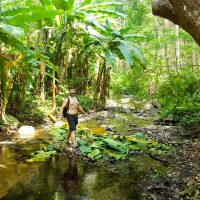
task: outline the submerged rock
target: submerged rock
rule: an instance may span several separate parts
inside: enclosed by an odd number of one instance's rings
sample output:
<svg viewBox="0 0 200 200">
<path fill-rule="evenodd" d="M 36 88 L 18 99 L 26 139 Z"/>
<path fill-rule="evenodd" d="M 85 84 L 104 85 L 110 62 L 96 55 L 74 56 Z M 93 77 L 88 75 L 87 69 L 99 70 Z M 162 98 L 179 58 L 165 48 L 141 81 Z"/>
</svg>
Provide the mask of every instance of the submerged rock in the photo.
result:
<svg viewBox="0 0 200 200">
<path fill-rule="evenodd" d="M 111 125 L 107 125 L 109 126 L 105 127 L 106 132 L 107 131 L 116 132 L 116 127 Z"/>
<path fill-rule="evenodd" d="M 30 126 L 21 126 L 18 131 L 21 137 L 26 137 L 24 138 L 29 137 L 30 137 L 34 135 L 35 134 L 35 130 L 34 127 Z"/>
</svg>

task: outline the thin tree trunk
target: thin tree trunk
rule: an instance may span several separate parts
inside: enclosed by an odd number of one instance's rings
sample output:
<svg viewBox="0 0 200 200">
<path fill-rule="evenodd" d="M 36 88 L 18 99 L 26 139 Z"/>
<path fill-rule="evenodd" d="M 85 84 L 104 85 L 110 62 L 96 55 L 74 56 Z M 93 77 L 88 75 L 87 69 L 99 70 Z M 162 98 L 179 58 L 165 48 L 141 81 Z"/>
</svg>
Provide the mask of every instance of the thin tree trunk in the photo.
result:
<svg viewBox="0 0 200 200">
<path fill-rule="evenodd" d="M 88 59 L 85 54 L 84 60 L 83 73 L 84 80 L 83 83 L 83 87 L 82 92 L 84 95 L 87 94 L 88 80 L 89 70 L 89 66 Z"/>
<path fill-rule="evenodd" d="M 106 61 L 104 60 L 102 67 L 103 68 L 102 79 L 101 84 L 100 99 L 100 108 L 104 108 L 106 105 L 106 99 L 109 95 L 109 91 L 110 79 L 110 72 L 111 68 L 110 66 L 106 66 Z"/>
<path fill-rule="evenodd" d="M 9 73 L 7 64 L 5 59 L 1 54 L 0 56 L 0 66 L 1 84 L 2 98 L 2 102 L 0 114 L 0 119 L 1 119 L 5 122 L 3 123 L 7 123 L 6 116 L 6 111 L 9 95 Z"/>
<path fill-rule="evenodd" d="M 52 87 L 52 112 L 54 112 L 56 107 L 55 94 L 56 87 L 55 82 L 55 70 L 53 70 L 53 74 Z"/>
<path fill-rule="evenodd" d="M 101 79 L 103 71 L 103 69 L 100 58 L 98 58 L 96 64 L 97 77 L 96 80 L 95 86 L 94 90 L 95 88 L 94 96 L 94 100 L 97 100 L 98 98 L 99 92 L 100 94 L 100 89 Z"/>
<path fill-rule="evenodd" d="M 45 81 L 44 83 L 45 77 L 45 64 L 42 62 L 40 65 L 40 100 L 43 104 L 45 101 Z"/>
<path fill-rule="evenodd" d="M 156 43 L 160 40 L 158 40 L 159 36 L 158 29 L 159 31 L 158 26 L 158 20 L 156 16 L 154 17 L 155 25 L 155 32 L 156 44 L 155 51 L 154 62 L 154 66 L 157 66 L 158 54 L 158 44 Z"/>
<path fill-rule="evenodd" d="M 164 66 L 167 66 L 167 70 L 170 71 L 169 60 L 168 51 L 168 47 L 167 42 L 165 42 L 164 47 Z M 164 31 L 166 31 L 167 24 L 167 20 L 165 18 L 164 20 Z"/>
<path fill-rule="evenodd" d="M 106 107 L 105 106 L 106 102 L 107 90 L 107 75 L 106 71 L 107 71 L 106 67 L 106 63 L 104 60 L 102 67 L 102 78 L 101 85 L 100 100 L 100 108 Z"/>
<path fill-rule="evenodd" d="M 176 43 L 176 65 L 177 69 L 178 69 L 181 63 L 180 62 L 180 46 L 179 31 L 179 26 L 178 25 L 174 26 L 176 27 L 176 38 L 177 36 Z"/>
</svg>

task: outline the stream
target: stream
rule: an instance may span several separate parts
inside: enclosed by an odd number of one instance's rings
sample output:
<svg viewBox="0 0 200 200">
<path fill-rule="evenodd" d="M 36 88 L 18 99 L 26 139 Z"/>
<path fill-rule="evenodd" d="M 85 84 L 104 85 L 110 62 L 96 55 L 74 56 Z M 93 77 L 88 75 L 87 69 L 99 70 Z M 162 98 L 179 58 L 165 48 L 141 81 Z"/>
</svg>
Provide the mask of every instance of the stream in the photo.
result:
<svg viewBox="0 0 200 200">
<path fill-rule="evenodd" d="M 153 159 L 146 155 L 138 155 L 134 156 L 128 160 L 116 162 L 104 165 L 100 165 L 90 162 L 85 162 L 80 156 L 73 153 L 64 153 L 56 156 L 48 161 L 40 163 L 30 163 L 22 162 L 23 158 L 40 149 L 41 140 L 50 137 L 47 133 L 44 127 L 38 127 L 35 134 L 32 138 L 24 139 L 14 138 L 10 141 L 0 140 L 0 199 L 5 200 L 54 200 L 70 200 L 74 199 L 81 200 L 140 200 L 145 199 L 145 195 L 146 189 L 145 185 L 147 181 L 151 180 L 158 174 L 165 172 L 165 166 L 161 163 Z M 102 111 L 97 114 L 93 113 L 93 117 L 86 120 L 80 120 L 79 128 L 87 128 L 91 129 L 99 127 L 106 127 L 112 129 L 115 134 L 130 135 L 134 133 L 134 127 L 140 128 L 153 126 L 152 119 L 141 117 L 139 113 L 132 112 L 128 109 L 124 112 L 112 111 Z"/>
</svg>

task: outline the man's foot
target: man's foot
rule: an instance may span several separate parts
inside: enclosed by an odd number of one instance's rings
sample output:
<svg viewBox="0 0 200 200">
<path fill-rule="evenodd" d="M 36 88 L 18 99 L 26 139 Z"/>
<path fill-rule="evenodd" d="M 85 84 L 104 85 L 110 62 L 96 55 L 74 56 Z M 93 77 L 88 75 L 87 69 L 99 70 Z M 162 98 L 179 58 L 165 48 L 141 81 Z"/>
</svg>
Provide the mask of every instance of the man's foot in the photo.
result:
<svg viewBox="0 0 200 200">
<path fill-rule="evenodd" d="M 68 150 L 72 152 L 74 152 L 76 150 L 72 147 L 71 146 Z"/>
</svg>

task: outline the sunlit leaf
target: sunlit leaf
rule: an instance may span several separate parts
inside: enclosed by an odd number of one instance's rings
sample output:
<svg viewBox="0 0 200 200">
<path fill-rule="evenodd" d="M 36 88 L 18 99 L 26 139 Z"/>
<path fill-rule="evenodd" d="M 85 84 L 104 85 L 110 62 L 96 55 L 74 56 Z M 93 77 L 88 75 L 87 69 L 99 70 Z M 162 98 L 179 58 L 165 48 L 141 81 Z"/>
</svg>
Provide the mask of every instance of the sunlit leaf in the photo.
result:
<svg viewBox="0 0 200 200">
<path fill-rule="evenodd" d="M 91 151 L 87 156 L 91 159 L 93 160 L 95 158 L 101 154 L 101 151 L 98 149 L 94 149 L 93 151 L 92 149 L 92 153 Z"/>
<path fill-rule="evenodd" d="M 12 35 L 8 33 L 2 28 L 0 28 L 0 41 L 6 44 L 7 45 L 9 45 L 14 48 L 21 51 L 22 52 L 30 52 L 31 50 L 25 46 L 18 40 Z"/>
<path fill-rule="evenodd" d="M 79 147 L 80 151 L 84 154 L 87 154 L 91 152 L 92 150 L 90 147 L 86 146 L 81 146 Z"/>
<path fill-rule="evenodd" d="M 95 8 L 99 8 L 111 6 L 115 6 L 122 5 L 122 3 L 118 2 L 106 2 L 106 3 L 92 4 L 81 7 L 78 9 L 77 8 L 78 11 L 83 10 L 85 10 Z"/>
<path fill-rule="evenodd" d="M 115 62 L 116 58 L 116 55 L 108 49 L 105 49 L 105 55 L 106 63 L 107 65 L 111 65 Z"/>
<path fill-rule="evenodd" d="M 57 16 L 55 15 L 59 15 L 63 13 L 62 10 L 37 10 L 35 11 L 23 14 L 16 15 L 11 18 L 8 18 L 6 21 L 6 23 L 21 27 L 26 27 L 30 25 L 30 23 L 35 21 L 47 18 L 51 18 Z"/>
<path fill-rule="evenodd" d="M 15 37 L 21 37 L 19 36 L 24 37 L 25 36 L 24 31 L 22 28 L 14 26 L 8 24 L 0 23 L 0 28 L 1 28 L 8 33 L 14 36 Z"/>
<path fill-rule="evenodd" d="M 125 18 L 128 17 L 124 14 L 110 9 L 91 9 L 87 10 L 87 13 L 96 13 L 100 14 L 98 13 L 105 14 L 106 14 L 110 16 L 117 17 Z"/>
</svg>

